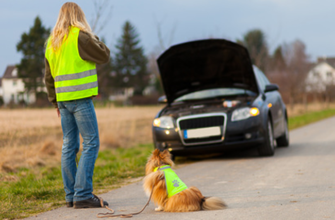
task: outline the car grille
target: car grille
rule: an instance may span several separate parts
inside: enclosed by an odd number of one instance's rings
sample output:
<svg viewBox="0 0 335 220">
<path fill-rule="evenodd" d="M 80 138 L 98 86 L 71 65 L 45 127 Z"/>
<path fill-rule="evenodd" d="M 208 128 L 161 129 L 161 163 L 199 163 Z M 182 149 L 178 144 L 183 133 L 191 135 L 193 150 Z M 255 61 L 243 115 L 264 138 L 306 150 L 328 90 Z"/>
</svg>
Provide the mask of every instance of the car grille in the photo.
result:
<svg viewBox="0 0 335 220">
<path fill-rule="evenodd" d="M 179 125 L 181 130 L 190 129 L 199 128 L 217 126 L 223 126 L 224 122 L 224 117 L 222 116 L 213 116 L 209 117 L 205 117 L 197 118 L 186 119 L 179 121 Z"/>
<path fill-rule="evenodd" d="M 181 140 L 182 141 L 184 145 L 195 145 L 215 143 L 222 142 L 224 139 L 225 130 L 226 122 L 226 118 L 227 118 L 225 113 L 212 113 L 208 114 L 201 114 L 197 115 L 185 116 L 178 118 L 177 123 L 179 129 L 179 133 Z M 199 137 L 185 138 L 184 131 L 188 130 L 205 128 L 209 128 L 212 127 L 220 127 L 220 135 L 217 135 L 205 137 Z"/>
</svg>

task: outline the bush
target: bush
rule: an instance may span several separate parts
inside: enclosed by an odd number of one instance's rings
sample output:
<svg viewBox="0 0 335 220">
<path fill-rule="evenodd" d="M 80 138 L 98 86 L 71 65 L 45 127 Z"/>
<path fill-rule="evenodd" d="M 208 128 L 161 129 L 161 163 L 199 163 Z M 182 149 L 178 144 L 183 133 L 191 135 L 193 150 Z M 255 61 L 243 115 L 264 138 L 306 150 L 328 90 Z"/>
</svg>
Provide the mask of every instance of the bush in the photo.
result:
<svg viewBox="0 0 335 220">
<path fill-rule="evenodd" d="M 137 95 L 135 96 L 130 97 L 130 101 L 132 105 L 151 105 L 158 104 L 158 101 L 159 95 L 156 95 L 144 96 Z"/>
<path fill-rule="evenodd" d="M 48 96 L 46 92 L 38 92 L 36 95 L 36 103 L 32 106 L 41 107 L 47 107 L 51 105 L 49 101 L 48 100 Z"/>
</svg>

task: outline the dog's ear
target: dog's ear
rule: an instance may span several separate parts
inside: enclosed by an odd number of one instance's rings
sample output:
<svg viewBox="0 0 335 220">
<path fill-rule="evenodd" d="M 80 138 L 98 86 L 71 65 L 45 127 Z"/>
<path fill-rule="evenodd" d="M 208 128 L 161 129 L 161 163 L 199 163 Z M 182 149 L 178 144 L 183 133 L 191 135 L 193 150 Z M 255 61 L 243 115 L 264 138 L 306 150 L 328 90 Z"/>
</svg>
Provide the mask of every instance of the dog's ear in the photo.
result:
<svg viewBox="0 0 335 220">
<path fill-rule="evenodd" d="M 153 152 L 154 157 L 155 156 L 159 156 L 160 154 L 160 150 L 159 149 L 155 149 Z"/>
<path fill-rule="evenodd" d="M 168 150 L 165 150 L 161 153 L 164 155 L 170 155 L 170 154 Z"/>
</svg>

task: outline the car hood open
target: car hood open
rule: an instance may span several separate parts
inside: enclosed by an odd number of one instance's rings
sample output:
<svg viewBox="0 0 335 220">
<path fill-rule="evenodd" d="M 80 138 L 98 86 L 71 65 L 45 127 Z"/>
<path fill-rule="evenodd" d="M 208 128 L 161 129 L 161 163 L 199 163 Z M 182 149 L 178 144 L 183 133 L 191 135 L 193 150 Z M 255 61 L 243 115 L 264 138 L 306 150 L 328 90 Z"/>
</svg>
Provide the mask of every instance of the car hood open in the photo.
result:
<svg viewBox="0 0 335 220">
<path fill-rule="evenodd" d="M 163 86 L 168 103 L 172 103 L 176 99 L 181 96 L 192 92 L 206 89 L 227 87 L 246 89 L 258 93 L 258 88 L 252 66 L 250 57 L 246 48 L 238 44 L 222 39 L 211 39 L 207 40 L 194 41 L 176 45 L 171 47 L 164 52 L 157 60 Z"/>
</svg>

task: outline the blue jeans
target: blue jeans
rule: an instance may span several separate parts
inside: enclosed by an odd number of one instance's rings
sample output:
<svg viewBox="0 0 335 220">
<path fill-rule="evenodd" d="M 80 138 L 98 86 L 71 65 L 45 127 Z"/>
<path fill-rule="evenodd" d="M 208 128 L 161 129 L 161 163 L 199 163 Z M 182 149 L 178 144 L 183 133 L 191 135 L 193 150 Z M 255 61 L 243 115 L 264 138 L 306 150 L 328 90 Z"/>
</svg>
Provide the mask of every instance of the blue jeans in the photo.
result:
<svg viewBox="0 0 335 220">
<path fill-rule="evenodd" d="M 88 199 L 92 197 L 93 187 L 92 180 L 95 162 L 98 155 L 99 147 L 100 143 L 99 138 L 98 126 L 93 103 L 91 98 L 87 98 L 71 101 L 57 102 L 61 117 L 61 122 L 63 133 L 63 141 L 61 161 L 61 165 L 64 188 L 66 194 L 65 198 L 67 202 L 78 201 Z M 83 139 L 83 149 L 78 166 L 76 166 L 75 158 L 80 146 L 80 143 L 79 132 Z"/>
</svg>

